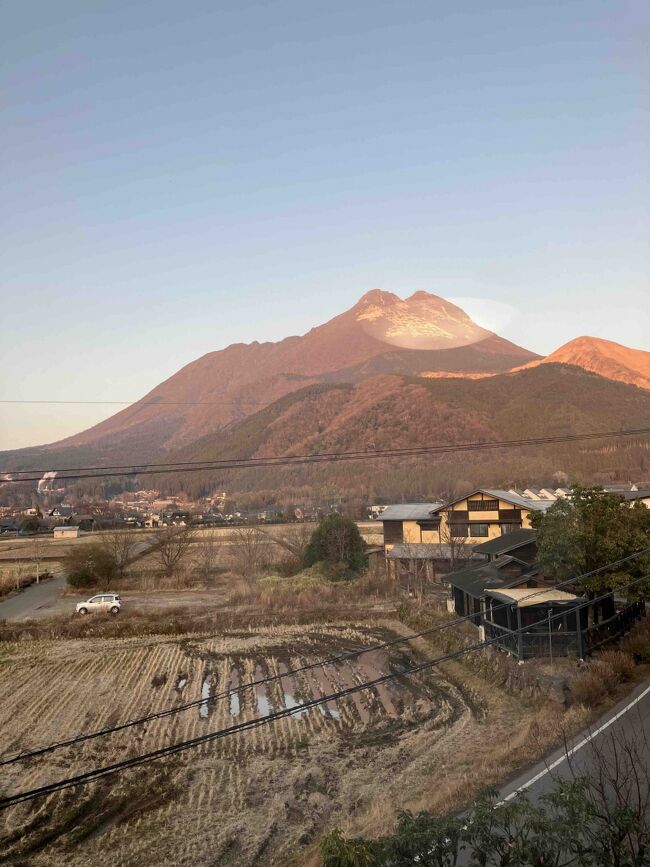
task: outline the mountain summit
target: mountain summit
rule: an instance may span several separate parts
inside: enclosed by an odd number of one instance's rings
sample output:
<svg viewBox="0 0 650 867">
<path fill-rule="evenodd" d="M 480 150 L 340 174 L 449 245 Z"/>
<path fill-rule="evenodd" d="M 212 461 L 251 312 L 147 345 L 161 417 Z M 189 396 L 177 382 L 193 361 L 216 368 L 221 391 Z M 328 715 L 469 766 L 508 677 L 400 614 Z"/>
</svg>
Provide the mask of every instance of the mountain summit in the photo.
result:
<svg viewBox="0 0 650 867">
<path fill-rule="evenodd" d="M 548 363 L 557 363 L 574 365 L 612 380 L 619 381 L 646 389 L 650 389 L 650 352 L 627 347 L 613 341 L 587 336 L 581 336 L 568 342 L 543 359 L 529 363 L 526 367 L 530 367 Z"/>
<path fill-rule="evenodd" d="M 477 343 L 494 335 L 476 324 L 462 309 L 440 297 L 420 290 L 404 300 L 393 294 L 374 290 L 365 294 L 355 307 L 357 320 L 367 334 L 385 343 L 407 349 L 432 350 L 448 349 Z"/>
<path fill-rule="evenodd" d="M 205 355 L 180 370 L 137 402 L 89 430 L 43 448 L 49 453 L 56 451 L 62 460 L 78 455 L 79 447 L 92 460 L 150 461 L 245 418 L 293 391 L 321 383 L 356 383 L 379 374 L 417 375 L 424 371 L 500 373 L 529 362 L 539 357 L 477 325 L 464 311 L 436 295 L 420 291 L 403 300 L 395 294 L 377 289 L 365 293 L 353 307 L 301 336 L 288 337 L 276 343 L 235 344 Z M 22 452 L 11 455 L 12 466 Z"/>
</svg>

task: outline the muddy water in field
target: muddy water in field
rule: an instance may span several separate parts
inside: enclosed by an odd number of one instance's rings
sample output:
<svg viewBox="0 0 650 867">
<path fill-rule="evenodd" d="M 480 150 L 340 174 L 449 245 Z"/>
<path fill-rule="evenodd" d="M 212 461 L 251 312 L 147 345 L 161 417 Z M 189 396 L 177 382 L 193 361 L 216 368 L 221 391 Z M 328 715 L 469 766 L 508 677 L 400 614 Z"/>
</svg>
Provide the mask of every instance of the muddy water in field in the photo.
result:
<svg viewBox="0 0 650 867">
<path fill-rule="evenodd" d="M 361 721 L 364 725 L 368 723 L 370 719 L 370 715 L 367 703 L 368 699 L 368 690 L 361 692 L 356 692 L 347 697 L 347 701 L 351 700 L 355 707 Z M 337 668 L 338 675 L 344 687 L 356 687 L 358 683 L 349 665 L 345 664 Z"/>
<path fill-rule="evenodd" d="M 209 700 L 211 693 L 212 677 L 210 673 L 206 672 L 204 676 L 201 693 L 201 697 L 203 700 L 199 707 L 199 716 L 203 719 L 207 719 L 209 714 Z"/>
<path fill-rule="evenodd" d="M 278 667 L 280 674 L 284 675 L 280 681 L 281 687 L 283 691 L 285 707 L 288 709 L 299 707 L 301 703 L 295 699 L 295 682 L 292 676 L 287 675 L 288 669 L 287 665 L 281 662 Z M 299 710 L 290 716 L 296 719 L 300 719 L 309 711 L 305 710 Z"/>
<path fill-rule="evenodd" d="M 335 691 L 333 686 L 326 676 L 324 669 L 319 667 L 314 669 L 309 672 L 311 682 L 313 685 L 313 695 L 320 697 L 330 694 Z M 337 720 L 340 719 L 340 713 L 334 701 L 328 701 L 318 706 L 320 711 L 323 716 L 330 717 Z"/>
<path fill-rule="evenodd" d="M 272 712 L 272 707 L 268 697 L 266 686 L 263 684 L 258 684 L 255 688 L 257 708 L 260 715 L 265 716 Z M 255 670 L 255 681 L 261 680 L 266 676 L 264 671 L 259 663 Z"/>
<path fill-rule="evenodd" d="M 240 712 L 240 698 L 238 693 L 231 693 L 230 698 L 230 712 L 232 716 L 238 716 Z M 234 665 L 231 670 L 229 688 L 231 690 L 237 689 L 240 684 L 240 678 L 238 670 Z"/>
<path fill-rule="evenodd" d="M 374 680 L 390 672 L 389 657 L 385 650 L 369 651 L 361 657 L 355 667 L 359 670 L 364 680 Z M 397 718 L 398 713 L 394 691 L 387 683 L 375 685 L 375 690 L 387 715 L 392 718 Z"/>
</svg>

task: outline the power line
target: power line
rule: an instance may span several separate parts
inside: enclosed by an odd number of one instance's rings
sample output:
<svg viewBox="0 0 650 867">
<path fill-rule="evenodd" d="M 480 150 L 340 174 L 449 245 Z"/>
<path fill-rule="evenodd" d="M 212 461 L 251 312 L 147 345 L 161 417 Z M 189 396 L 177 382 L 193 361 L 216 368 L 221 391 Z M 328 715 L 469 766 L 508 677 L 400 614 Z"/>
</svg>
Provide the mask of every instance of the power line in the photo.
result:
<svg viewBox="0 0 650 867">
<path fill-rule="evenodd" d="M 496 637 L 418 664 L 407 669 L 385 675 L 273 713 L 211 732 L 106 766 L 89 771 L 0 799 L 0 810 L 27 801 L 68 788 L 89 783 L 127 769 L 145 764 L 237 733 L 250 730 L 358 692 L 370 689 L 399 677 L 410 676 L 473 652 L 484 649 L 500 641 L 500 635 Z M 522 633 L 535 625 L 552 622 L 566 615 L 564 611 L 517 630 L 513 630 L 513 634 Z M 609 597 L 609 592 L 573 607 L 576 612 L 589 605 Z M 623 590 L 649 578 L 648 574 L 632 580 L 618 589 Z"/>
<path fill-rule="evenodd" d="M 155 400 L 148 403 L 142 403 L 143 399 L 138 399 L 125 401 L 119 400 L 57 400 L 45 399 L 41 400 L 23 399 L 0 399 L 0 404 L 41 405 L 122 405 L 131 406 L 140 405 L 141 408 L 145 408 L 163 406 L 228 406 L 235 405 L 239 406 L 240 402 L 231 400 L 231 401 L 222 400 L 218 401 L 161 401 Z"/>
<path fill-rule="evenodd" d="M 513 448 L 538 445 L 549 445 L 577 441 L 646 435 L 650 434 L 650 427 L 635 429 L 508 440 L 463 443 L 443 446 L 436 445 L 341 452 L 331 452 L 275 457 L 216 459 L 170 462 L 158 464 L 138 464 L 51 469 L 0 470 L 0 474 L 10 475 L 35 473 L 39 475 L 19 479 L 5 478 L 4 483 L 38 482 L 47 473 L 56 473 L 56 479 L 60 481 L 108 477 L 113 476 L 151 475 L 184 472 L 195 472 L 262 467 L 298 465 L 327 462 L 415 456 L 425 454 L 438 454 L 486 450 L 498 448 Z"/>
<path fill-rule="evenodd" d="M 365 654 L 412 641 L 470 620 L 475 615 L 469 614 L 434 626 L 408 636 L 402 636 L 363 648 L 330 657 L 292 669 L 284 673 L 247 682 L 236 687 L 209 697 L 197 699 L 113 726 L 80 735 L 7 757 L 0 758 L 0 767 L 29 759 L 83 742 L 112 734 L 123 730 L 182 712 L 198 706 L 210 704 L 252 688 L 281 680 L 286 677 L 328 665 L 340 663 Z M 613 561 L 587 573 L 556 583 L 553 589 L 581 582 L 601 572 L 616 568 L 650 551 L 649 546 L 623 558 Z M 531 592 L 527 598 L 533 598 L 546 592 L 549 588 L 540 588 L 535 592 Z M 493 607 L 493 611 L 507 607 L 510 603 L 505 602 Z"/>
</svg>

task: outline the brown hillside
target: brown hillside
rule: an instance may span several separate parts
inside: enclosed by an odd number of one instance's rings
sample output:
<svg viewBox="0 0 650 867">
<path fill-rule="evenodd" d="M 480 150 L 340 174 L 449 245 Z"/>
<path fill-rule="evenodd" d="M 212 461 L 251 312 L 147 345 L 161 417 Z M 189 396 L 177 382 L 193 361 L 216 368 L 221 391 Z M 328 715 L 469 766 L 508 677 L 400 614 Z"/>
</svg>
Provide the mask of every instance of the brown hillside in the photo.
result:
<svg viewBox="0 0 650 867">
<path fill-rule="evenodd" d="M 645 388 L 650 390 L 650 352 L 627 347 L 612 341 L 586 336 L 582 336 L 570 341 L 545 358 L 528 363 L 525 367 L 533 367 L 541 364 L 554 363 L 572 364 L 610 379 Z"/>
<path fill-rule="evenodd" d="M 618 430 L 624 418 L 626 428 L 650 426 L 650 393 L 566 365 L 548 364 L 533 369 L 481 379 L 425 379 L 392 375 L 372 378 L 357 384 L 316 385 L 287 396 L 253 416 L 173 454 L 175 460 L 201 460 L 294 455 L 430 445 L 452 445 L 469 442 Z M 512 449 L 422 457 L 269 469 L 159 477 L 154 484 L 200 496 L 221 485 L 232 491 L 276 491 L 279 497 L 290 490 L 361 492 L 390 497 L 441 494 L 459 480 L 498 484 L 550 479 L 560 469 L 578 481 L 604 481 L 623 469 L 629 474 L 644 474 L 648 460 L 648 438 L 565 444 L 535 449 Z"/>
<path fill-rule="evenodd" d="M 534 359 L 535 355 L 476 325 L 460 308 L 430 293 L 417 292 L 405 301 L 390 293 L 374 290 L 364 295 L 351 309 L 302 336 L 287 338 L 277 343 L 236 344 L 208 354 L 184 367 L 133 405 L 87 431 L 46 447 L 48 453 L 56 452 L 61 466 L 82 453 L 90 459 L 106 461 L 116 458 L 131 461 L 154 460 L 166 451 L 188 445 L 206 434 L 243 419 L 289 393 L 318 382 L 355 382 L 380 374 L 416 374 L 424 370 L 501 372 Z M 19 452 L 8 455 L 7 466 L 16 467 L 23 455 Z M 34 450 L 24 454 L 26 460 L 34 460 Z"/>
</svg>

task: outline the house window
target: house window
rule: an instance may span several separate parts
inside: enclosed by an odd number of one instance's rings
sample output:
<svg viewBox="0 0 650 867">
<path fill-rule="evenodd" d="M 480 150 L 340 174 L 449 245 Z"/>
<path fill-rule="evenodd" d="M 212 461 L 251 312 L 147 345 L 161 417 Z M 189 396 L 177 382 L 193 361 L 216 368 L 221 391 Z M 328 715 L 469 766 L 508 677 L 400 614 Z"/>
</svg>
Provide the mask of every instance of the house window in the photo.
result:
<svg viewBox="0 0 650 867">
<path fill-rule="evenodd" d="M 435 531 L 439 529 L 440 523 L 440 519 L 436 520 L 422 520 L 417 522 L 422 531 Z"/>
<path fill-rule="evenodd" d="M 384 542 L 387 544 L 403 543 L 403 523 L 400 521 L 383 521 L 384 535 Z"/>
<path fill-rule="evenodd" d="M 452 522 L 449 524 L 450 534 L 453 538 L 458 538 L 467 537 L 469 534 L 469 526 L 465 523 Z"/>
<path fill-rule="evenodd" d="M 470 525 L 470 536 L 475 537 L 487 537 L 489 533 L 489 525 L 486 523 L 474 523 Z"/>
<path fill-rule="evenodd" d="M 515 531 L 522 528 L 521 522 L 517 523 L 501 523 L 501 532 L 503 536 L 507 534 Z"/>
<path fill-rule="evenodd" d="M 468 506 L 468 511 L 499 511 L 499 505 L 498 500 L 491 500 L 487 499 L 485 500 L 468 500 L 467 504 Z"/>
</svg>

